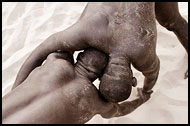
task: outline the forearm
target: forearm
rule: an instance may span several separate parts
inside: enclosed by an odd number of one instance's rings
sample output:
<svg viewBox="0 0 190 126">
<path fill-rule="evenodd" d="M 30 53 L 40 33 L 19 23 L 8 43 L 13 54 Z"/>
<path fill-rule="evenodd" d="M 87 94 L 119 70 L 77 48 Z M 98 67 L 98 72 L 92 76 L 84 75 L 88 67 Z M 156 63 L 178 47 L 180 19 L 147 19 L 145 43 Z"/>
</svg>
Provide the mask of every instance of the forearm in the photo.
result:
<svg viewBox="0 0 190 126">
<path fill-rule="evenodd" d="M 71 27 L 65 30 L 54 34 L 49 37 L 36 48 L 28 58 L 22 66 L 17 76 L 13 89 L 24 81 L 31 72 L 33 70 L 37 67 L 40 66 L 50 53 L 56 52 L 56 51 L 60 50 L 72 53 L 75 51 L 84 49 L 88 47 L 89 46 L 85 43 L 87 42 L 82 39 L 84 39 L 82 35 L 83 35 L 83 32 L 81 32 L 81 26 L 80 28 L 77 24 L 76 29 L 75 27 Z"/>
<path fill-rule="evenodd" d="M 175 24 L 180 24 L 180 26 L 177 25 L 173 30 L 173 31 L 177 37 L 178 39 L 186 50 L 187 54 L 188 52 L 188 24 L 186 20 L 180 15 L 177 19 L 177 23 Z"/>
<path fill-rule="evenodd" d="M 154 87 L 158 77 L 160 68 L 160 61 L 158 57 L 157 56 L 154 62 L 153 62 L 148 71 L 144 71 L 143 74 L 145 77 L 144 82 L 143 91 L 148 91 L 152 90 L 153 86 Z"/>
<path fill-rule="evenodd" d="M 148 91 L 152 90 L 153 86 L 154 87 L 157 80 L 157 77 L 159 76 L 154 76 L 156 77 L 148 78 L 150 77 L 145 77 L 143 89 L 143 91 Z"/>
<path fill-rule="evenodd" d="M 118 110 L 116 115 L 115 116 L 117 117 L 126 115 L 132 112 L 138 108 L 139 106 L 143 104 L 143 100 L 138 98 L 139 99 L 136 99 L 132 101 L 125 102 L 118 105 Z"/>
</svg>

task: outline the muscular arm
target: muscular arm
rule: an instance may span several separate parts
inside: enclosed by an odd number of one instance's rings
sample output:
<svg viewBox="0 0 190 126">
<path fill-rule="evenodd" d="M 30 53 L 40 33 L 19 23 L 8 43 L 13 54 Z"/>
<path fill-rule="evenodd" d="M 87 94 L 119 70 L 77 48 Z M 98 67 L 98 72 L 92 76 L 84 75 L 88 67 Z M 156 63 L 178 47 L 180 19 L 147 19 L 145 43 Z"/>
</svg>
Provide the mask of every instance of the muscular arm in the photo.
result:
<svg viewBox="0 0 190 126">
<path fill-rule="evenodd" d="M 126 115 L 132 112 L 136 109 L 141 105 L 143 104 L 143 100 L 139 98 L 136 99 L 132 101 L 127 101 L 123 103 L 119 104 L 118 103 L 114 103 L 111 105 L 109 106 L 113 106 L 109 108 L 111 109 L 107 112 L 102 113 L 101 115 L 103 118 L 107 118 L 118 117 Z"/>
<path fill-rule="evenodd" d="M 142 72 L 145 77 L 144 82 L 143 91 L 148 92 L 153 88 L 157 80 L 159 74 L 160 66 L 160 61 L 158 57 L 156 57 L 156 58 L 152 64 L 151 67 L 149 67 L 147 71 L 142 71 Z"/>
<path fill-rule="evenodd" d="M 136 109 L 141 105 L 143 104 L 143 100 L 139 98 L 136 99 L 132 101 L 128 101 L 118 105 L 118 110 L 115 116 L 116 117 L 118 117 L 126 115 L 132 112 Z"/>
<path fill-rule="evenodd" d="M 27 59 L 22 66 L 16 78 L 16 80 L 14 84 L 12 89 L 13 89 L 23 82 L 25 80 L 32 70 L 39 66 L 40 66 L 50 53 L 60 50 L 71 52 L 78 50 L 83 49 L 87 47 L 84 40 L 83 42 L 83 34 L 84 34 L 81 28 L 80 29 L 81 25 L 80 24 L 76 24 L 72 26 L 64 31 L 60 32 L 54 34 L 49 37 L 36 48 Z"/>
<path fill-rule="evenodd" d="M 150 95 L 154 92 L 151 90 L 148 92 L 144 92 L 142 88 L 137 88 L 138 94 L 139 97 L 136 99 L 132 101 L 127 101 L 123 103 L 119 104 L 118 105 L 118 110 L 115 116 L 116 117 L 123 116 L 128 114 L 132 112 L 136 109 L 141 105 L 150 99 Z"/>
<path fill-rule="evenodd" d="M 150 96 L 151 95 L 153 91 L 152 90 L 148 92 L 143 92 L 143 89 L 141 88 L 139 88 L 137 89 L 138 93 L 138 98 L 134 100 L 130 101 L 128 101 L 121 103 L 120 104 L 116 103 L 109 105 L 111 106 L 110 109 L 111 107 L 110 111 L 109 111 L 105 113 L 105 112 L 102 114 L 101 115 L 102 117 L 107 118 L 117 117 L 124 116 L 132 112 L 138 108 L 138 107 L 144 103 L 149 100 Z"/>
</svg>

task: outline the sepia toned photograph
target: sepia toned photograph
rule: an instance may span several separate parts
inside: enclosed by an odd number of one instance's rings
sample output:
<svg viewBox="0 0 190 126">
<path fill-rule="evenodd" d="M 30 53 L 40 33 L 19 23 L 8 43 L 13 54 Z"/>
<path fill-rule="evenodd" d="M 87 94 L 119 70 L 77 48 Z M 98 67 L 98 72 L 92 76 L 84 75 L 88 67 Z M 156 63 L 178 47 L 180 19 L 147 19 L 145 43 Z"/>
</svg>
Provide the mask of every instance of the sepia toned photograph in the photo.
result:
<svg viewBox="0 0 190 126">
<path fill-rule="evenodd" d="M 188 124 L 188 2 L 2 2 L 2 123 L 5 124 Z"/>
</svg>

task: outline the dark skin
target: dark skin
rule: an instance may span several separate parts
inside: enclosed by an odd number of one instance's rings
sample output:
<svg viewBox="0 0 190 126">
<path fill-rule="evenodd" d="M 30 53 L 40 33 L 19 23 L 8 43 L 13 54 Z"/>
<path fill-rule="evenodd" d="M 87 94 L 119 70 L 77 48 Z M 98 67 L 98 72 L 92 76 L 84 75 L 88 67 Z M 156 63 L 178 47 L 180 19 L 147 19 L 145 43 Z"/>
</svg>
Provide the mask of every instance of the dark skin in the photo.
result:
<svg viewBox="0 0 190 126">
<path fill-rule="evenodd" d="M 81 50 L 92 47 L 105 53 L 110 57 L 101 80 L 100 87 L 100 91 L 104 98 L 112 102 L 119 102 L 127 99 L 130 95 L 133 81 L 136 81 L 131 70 L 131 64 L 145 76 L 143 90 L 145 92 L 150 92 L 156 83 L 158 77 L 160 66 L 160 62 L 156 52 L 156 40 L 157 36 L 156 23 L 156 18 L 160 24 L 176 34 L 182 44 L 188 53 L 188 39 L 187 35 L 188 31 L 188 24 L 179 14 L 177 3 L 165 3 L 144 2 L 106 3 L 102 3 L 88 3 L 79 20 L 75 24 L 63 31 L 54 34 L 49 37 L 35 49 L 22 66 L 17 76 L 13 89 L 25 80 L 31 71 L 42 64 L 42 63 L 50 53 L 60 50 L 67 51 L 72 54 L 75 51 Z M 163 25 L 168 24 L 170 25 Z"/>
<path fill-rule="evenodd" d="M 142 89 L 138 88 L 138 96 L 135 100 L 131 101 L 124 102 L 119 104 L 106 101 L 100 94 L 100 93 L 92 83 L 97 77 L 101 75 L 101 72 L 107 63 L 107 57 L 105 54 L 94 49 L 89 49 L 82 53 L 79 57 L 77 62 L 73 68 L 72 60 L 72 56 L 67 53 L 53 53 L 48 56 L 46 62 L 41 66 L 34 69 L 24 81 L 20 85 L 3 97 L 2 104 L 2 123 L 31 124 L 51 124 L 70 123 L 78 124 L 85 123 L 91 119 L 94 115 L 99 114 L 105 118 L 118 117 L 123 116 L 132 112 L 133 111 L 149 99 L 152 92 L 148 93 L 144 93 Z"/>
<path fill-rule="evenodd" d="M 168 30 L 174 32 L 178 39 L 185 49 L 188 54 L 188 24 L 186 20 L 181 16 L 179 12 L 178 3 L 176 2 L 158 2 L 155 7 L 156 17 L 157 21 L 164 27 Z M 188 70 L 187 71 L 184 78 L 185 80 L 188 76 Z"/>
</svg>

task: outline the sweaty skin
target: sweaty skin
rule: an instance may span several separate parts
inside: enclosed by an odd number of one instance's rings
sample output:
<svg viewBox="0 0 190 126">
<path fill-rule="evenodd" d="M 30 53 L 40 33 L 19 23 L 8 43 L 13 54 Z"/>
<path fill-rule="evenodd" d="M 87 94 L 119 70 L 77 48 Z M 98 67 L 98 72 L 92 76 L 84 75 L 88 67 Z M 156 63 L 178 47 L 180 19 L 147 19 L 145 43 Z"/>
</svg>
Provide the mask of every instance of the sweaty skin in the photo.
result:
<svg viewBox="0 0 190 126">
<path fill-rule="evenodd" d="M 119 102 L 127 99 L 131 95 L 132 82 L 136 81 L 131 70 L 131 64 L 145 76 L 143 91 L 148 93 L 154 86 L 158 77 L 160 66 L 160 62 L 156 52 L 156 41 L 157 37 L 156 22 L 156 17 L 160 23 L 166 23 L 176 28 L 170 29 L 175 32 L 182 44 L 187 50 L 187 23 L 179 16 L 176 19 L 174 24 L 169 23 L 174 19 L 176 14 L 180 16 L 179 12 L 176 5 L 169 3 L 165 7 L 164 3 L 144 2 L 113 2 L 115 3 L 107 2 L 99 2 L 97 3 L 88 3 L 84 11 L 79 19 L 76 23 L 65 30 L 54 34 L 49 37 L 35 49 L 22 66 L 17 76 L 13 89 L 26 79 L 30 72 L 37 67 L 40 66 L 49 54 L 58 50 L 67 51 L 71 53 L 91 47 L 99 50 L 105 53 L 110 57 L 101 80 L 100 87 L 100 91 L 104 98 L 112 102 Z M 184 31 L 178 26 L 181 26 L 180 22 L 183 22 Z M 174 15 L 170 20 L 163 20 L 167 17 L 168 19 Z M 172 12 L 174 8 L 175 12 Z M 167 25 L 162 25 L 166 27 Z"/>
<path fill-rule="evenodd" d="M 99 51 L 92 49 L 88 49 L 78 57 L 78 60 L 74 67 L 71 63 L 73 57 L 67 53 L 53 53 L 48 56 L 46 62 L 42 66 L 35 68 L 23 82 L 9 93 L 3 97 L 2 104 L 2 123 L 24 124 L 45 124 L 72 123 L 76 124 L 81 123 L 85 123 L 91 119 L 94 115 L 99 114 L 103 117 L 107 118 L 123 116 L 135 110 L 139 106 L 145 102 L 150 98 L 150 93 L 144 93 L 142 89 L 138 89 L 138 96 L 136 100 L 124 102 L 120 104 L 108 102 L 101 97 L 100 93 L 92 83 L 95 79 L 101 75 L 101 72 L 106 65 L 108 60 L 107 56 L 103 53 Z"/>
</svg>

